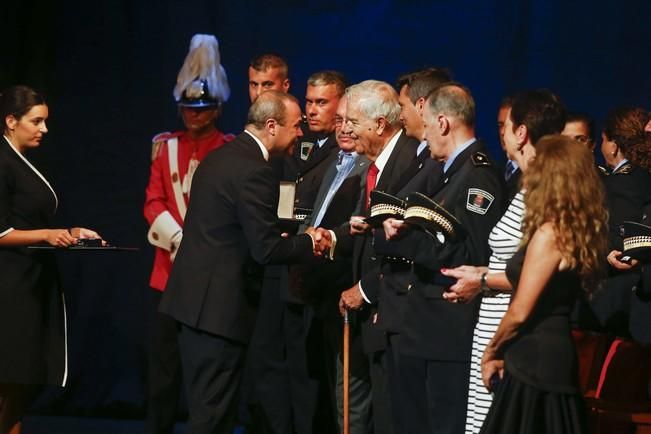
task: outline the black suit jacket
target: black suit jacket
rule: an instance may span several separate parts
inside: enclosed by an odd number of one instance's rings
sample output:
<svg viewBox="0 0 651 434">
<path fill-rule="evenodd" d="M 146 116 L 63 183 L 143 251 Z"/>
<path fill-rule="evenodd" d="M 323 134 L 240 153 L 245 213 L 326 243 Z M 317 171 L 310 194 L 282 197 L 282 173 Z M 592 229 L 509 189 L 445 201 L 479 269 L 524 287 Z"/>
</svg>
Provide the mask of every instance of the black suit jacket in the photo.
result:
<svg viewBox="0 0 651 434">
<path fill-rule="evenodd" d="M 405 295 L 408 291 L 412 282 L 412 267 L 408 264 L 395 258 L 387 258 L 382 255 L 382 245 L 387 243 L 383 228 L 377 228 L 374 233 L 374 247 L 380 263 L 379 279 L 372 279 L 371 282 L 377 282 L 377 288 L 372 288 L 369 283 L 362 279 L 363 288 L 371 288 L 366 292 L 372 302 L 378 304 L 378 317 L 376 325 L 381 330 L 391 333 L 400 333 L 406 308 L 406 299 Z M 417 192 L 430 196 L 434 194 L 436 187 L 441 180 L 443 166 L 440 162 L 433 160 L 427 151 L 425 160 L 422 153 L 414 162 L 420 166 L 420 170 L 412 174 L 412 177 L 395 196 L 405 199 L 411 193 Z"/>
<path fill-rule="evenodd" d="M 159 310 L 189 326 L 241 342 L 248 342 L 255 316 L 254 307 L 262 276 L 262 264 L 273 263 L 302 262 L 311 258 L 312 244 L 309 235 L 281 238 L 277 220 L 278 183 L 270 164 L 265 161 L 258 145 L 248 133 L 242 133 L 235 140 L 212 152 L 202 162 L 194 175 L 191 198 L 184 226 L 184 236 L 171 273 Z"/>
<path fill-rule="evenodd" d="M 376 182 L 376 186 L 375 190 L 383 191 L 389 194 L 396 194 L 403 186 L 407 181 L 401 177 L 416 157 L 416 151 L 419 144 L 417 140 L 405 135 L 404 131 L 400 131 L 400 136 L 379 178 Z M 377 268 L 377 259 L 373 252 L 372 243 L 372 237 L 369 233 L 364 235 L 353 237 L 353 270 L 355 281 L 361 280 L 366 273 Z M 363 202 L 365 199 L 364 191 L 359 199 Z M 377 285 L 373 283 L 373 289 Z"/>
<path fill-rule="evenodd" d="M 338 242 L 337 247 L 338 254 L 352 251 L 352 266 L 354 282 L 362 281 L 363 290 L 366 296 L 373 301 L 379 284 L 379 275 L 380 271 L 378 258 L 373 250 L 371 233 L 350 237 L 348 224 L 335 230 Z M 400 131 L 400 135 L 392 152 L 376 184 L 376 189 L 395 195 L 409 180 L 402 176 L 410 168 L 415 159 L 419 142 Z M 386 343 L 384 333 L 377 331 L 370 320 L 375 312 L 375 307 L 367 308 L 360 313 L 360 321 L 365 322 L 361 332 L 365 351 L 369 353 L 383 349 Z M 361 191 L 358 209 L 364 209 L 365 191 Z"/>
<path fill-rule="evenodd" d="M 299 299 L 310 302 L 315 308 L 318 315 L 323 316 L 328 312 L 338 314 L 337 304 L 340 293 L 352 286 L 353 282 L 351 260 L 349 256 L 341 255 L 335 255 L 334 260 L 324 260 L 314 265 L 298 265 L 289 268 L 293 278 L 290 278 L 290 293 Z M 320 227 L 331 229 L 347 224 L 351 216 L 355 211 L 360 196 L 365 190 L 365 175 L 368 165 L 368 160 L 363 156 L 358 156 L 355 165 L 332 197 L 319 224 Z M 314 225 L 314 220 L 323 206 L 325 198 L 336 175 L 337 171 L 336 167 L 337 161 L 333 161 L 325 174 L 314 205 L 314 212 L 306 223 L 303 228 Z"/>
</svg>

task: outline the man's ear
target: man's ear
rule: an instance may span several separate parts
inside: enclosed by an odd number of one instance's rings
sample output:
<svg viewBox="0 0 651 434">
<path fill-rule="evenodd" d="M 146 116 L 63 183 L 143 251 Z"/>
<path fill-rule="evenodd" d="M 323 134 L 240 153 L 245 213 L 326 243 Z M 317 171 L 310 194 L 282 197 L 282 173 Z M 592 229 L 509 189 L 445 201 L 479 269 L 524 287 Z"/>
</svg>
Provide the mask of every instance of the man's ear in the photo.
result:
<svg viewBox="0 0 651 434">
<path fill-rule="evenodd" d="M 422 116 L 425 103 L 425 99 L 424 97 L 420 97 L 415 103 L 414 105 L 419 114 Z"/>
<path fill-rule="evenodd" d="M 270 118 L 265 121 L 265 129 L 270 136 L 275 136 L 277 131 L 278 124 L 276 120 L 272 118 Z"/>
<path fill-rule="evenodd" d="M 289 92 L 290 84 L 291 84 L 289 78 L 287 78 L 283 81 L 282 86 L 283 90 L 285 93 Z"/>
<path fill-rule="evenodd" d="M 437 117 L 437 123 L 441 136 L 446 135 L 449 133 L 450 129 L 450 122 L 446 115 L 440 114 Z"/>
<path fill-rule="evenodd" d="M 382 135 L 388 124 L 387 120 L 383 117 L 377 118 L 376 133 L 379 137 L 380 136 Z"/>
<path fill-rule="evenodd" d="M 522 125 L 517 126 L 514 131 L 514 134 L 517 140 L 518 149 L 520 149 L 525 145 L 529 138 L 529 134 L 528 129 L 525 124 L 520 124 Z"/>
</svg>

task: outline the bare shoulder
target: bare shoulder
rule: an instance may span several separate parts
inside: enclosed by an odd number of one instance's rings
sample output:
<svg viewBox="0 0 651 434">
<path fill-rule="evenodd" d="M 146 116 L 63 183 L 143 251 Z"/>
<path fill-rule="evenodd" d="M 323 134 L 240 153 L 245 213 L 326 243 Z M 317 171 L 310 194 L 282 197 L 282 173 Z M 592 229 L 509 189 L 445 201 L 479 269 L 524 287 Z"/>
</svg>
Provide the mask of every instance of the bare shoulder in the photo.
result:
<svg viewBox="0 0 651 434">
<path fill-rule="evenodd" d="M 550 222 L 546 222 L 537 229 L 533 235 L 531 239 L 531 243 L 535 243 L 541 245 L 549 245 L 547 246 L 555 245 L 556 241 L 556 228 L 554 224 Z"/>
<path fill-rule="evenodd" d="M 529 243 L 528 250 L 533 254 L 541 259 L 545 258 L 547 260 L 558 263 L 562 262 L 562 255 L 557 242 L 556 228 L 553 223 L 547 222 L 540 226 L 534 233 Z"/>
</svg>

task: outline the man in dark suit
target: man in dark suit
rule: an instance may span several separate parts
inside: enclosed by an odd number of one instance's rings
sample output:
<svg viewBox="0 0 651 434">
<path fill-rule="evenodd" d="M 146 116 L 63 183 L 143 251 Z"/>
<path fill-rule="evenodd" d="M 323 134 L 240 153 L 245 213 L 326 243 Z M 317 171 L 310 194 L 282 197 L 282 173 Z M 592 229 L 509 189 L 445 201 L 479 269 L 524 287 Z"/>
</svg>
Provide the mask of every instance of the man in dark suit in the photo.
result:
<svg viewBox="0 0 651 434">
<path fill-rule="evenodd" d="M 440 180 L 442 169 L 441 163 L 432 159 L 425 137 L 425 127 L 422 117 L 422 112 L 426 98 L 435 88 L 451 80 L 446 70 L 435 68 L 429 68 L 402 75 L 397 81 L 396 88 L 399 92 L 400 118 L 406 134 L 420 141 L 416 157 L 403 173 L 398 184 L 402 186 L 395 195 L 403 199 L 410 193 L 419 192 L 430 196 Z M 392 291 L 386 291 L 387 288 L 398 287 L 404 280 L 404 274 L 410 272 L 410 267 L 405 267 L 405 263 L 397 261 L 390 257 L 382 257 L 376 255 L 380 269 L 375 272 L 382 275 L 380 282 L 379 291 L 367 291 L 367 298 L 377 309 L 382 308 L 383 312 L 379 311 L 374 325 L 393 339 L 387 339 L 387 347 L 383 354 L 376 354 L 375 358 L 384 358 L 388 371 L 396 365 L 393 354 L 398 348 L 391 348 L 391 342 L 397 342 L 397 336 L 402 319 L 401 314 L 404 310 L 404 300 Z M 361 287 L 368 287 L 372 285 L 365 280 L 376 281 L 375 274 L 368 273 L 362 280 Z M 395 432 L 400 432 L 401 423 L 394 411 L 393 416 Z M 396 396 L 394 390 L 399 386 L 388 383 L 390 395 Z M 382 240 L 384 233 L 379 228 L 374 235 Z M 344 293 L 341 298 L 347 299 L 350 294 Z M 377 305 L 380 297 L 383 301 L 382 305 Z M 397 376 L 387 376 L 389 381 Z"/>
<path fill-rule="evenodd" d="M 398 398 L 393 402 L 403 424 L 402 433 L 461 433 L 464 429 L 468 376 L 473 327 L 476 319 L 478 300 L 468 303 L 449 303 L 442 297 L 446 287 L 440 278 L 440 268 L 460 265 L 486 263 L 489 255 L 488 234 L 502 214 L 504 201 L 502 177 L 488 158 L 482 143 L 474 138 L 474 101 L 468 90 L 454 83 L 448 83 L 438 88 L 429 96 L 425 106 L 424 117 L 427 138 L 432 157 L 444 163 L 442 179 L 432 198 L 455 216 L 461 223 L 466 233 L 465 237 L 450 238 L 440 233 L 432 234 L 393 219 L 385 221 L 384 228 L 391 241 L 375 248 L 381 253 L 411 261 L 413 271 L 405 291 L 406 307 L 402 326 L 397 369 L 401 386 Z"/>
<path fill-rule="evenodd" d="M 259 316 L 261 320 L 252 335 L 250 356 L 247 362 L 247 383 L 252 382 L 251 395 L 246 399 L 253 413 L 251 430 L 257 433 L 266 432 L 280 434 L 293 431 L 302 434 L 311 434 L 316 402 L 316 382 L 307 371 L 305 353 L 306 314 L 304 307 L 306 301 L 302 294 L 289 290 L 290 282 L 287 266 L 267 266 L 264 273 L 263 292 L 260 302 Z M 345 90 L 345 77 L 336 71 L 321 71 L 311 75 L 307 82 L 306 101 L 306 110 L 312 142 L 307 146 L 302 137 L 299 141 L 304 148 L 295 148 L 293 157 L 286 158 L 283 178 L 287 179 L 291 172 L 290 162 L 296 162 L 300 174 L 296 175 L 295 216 L 315 215 L 312 211 L 316 197 L 327 169 L 336 162 L 338 148 L 335 136 L 335 119 L 338 103 Z M 356 204 L 357 196 L 349 203 Z M 304 231 L 307 226 L 303 226 L 298 232 Z M 344 217 L 347 221 L 350 213 Z"/>
<path fill-rule="evenodd" d="M 173 317 L 180 325 L 178 336 L 190 414 L 186 433 L 232 433 L 235 424 L 236 400 L 246 345 L 252 330 L 255 317 L 254 305 L 260 288 L 261 264 L 299 262 L 309 260 L 314 249 L 319 250 L 319 237 L 307 234 L 286 238 L 281 237 L 276 211 L 279 193 L 277 181 L 268 162 L 269 155 L 286 152 L 300 135 L 301 112 L 295 97 L 276 91 L 268 91 L 258 97 L 249 110 L 246 130 L 232 142 L 207 156 L 194 174 L 192 195 L 185 221 L 185 233 L 159 310 Z"/>
<path fill-rule="evenodd" d="M 357 283 L 344 292 L 362 304 L 365 299 L 374 297 L 379 277 L 379 269 L 373 249 L 370 228 L 362 221 L 368 210 L 368 200 L 371 190 L 376 189 L 395 195 L 408 180 L 402 177 L 415 159 L 419 140 L 408 137 L 400 127 L 400 107 L 397 93 L 388 83 L 372 80 L 368 80 L 347 88 L 346 94 L 348 104 L 343 131 L 353 137 L 359 150 L 372 162 L 367 172 L 366 186 L 359 208 L 364 213 L 351 218 L 350 227 L 347 225 L 334 231 L 337 242 L 336 251 L 352 253 L 354 282 L 359 282 L 364 276 L 369 283 L 363 288 Z M 351 353 L 351 359 L 357 361 L 358 370 L 351 373 L 351 403 L 357 402 L 357 420 L 351 420 L 351 432 L 364 432 L 364 418 L 372 399 L 374 433 L 391 433 L 392 429 L 382 354 L 386 343 L 385 334 L 374 327 L 375 307 L 369 304 L 357 313 L 353 330 L 353 343 L 361 337 L 365 353 L 369 355 L 368 361 L 363 354 Z M 370 380 L 372 393 L 362 384 Z M 355 391 L 361 391 L 356 396 Z"/>
</svg>

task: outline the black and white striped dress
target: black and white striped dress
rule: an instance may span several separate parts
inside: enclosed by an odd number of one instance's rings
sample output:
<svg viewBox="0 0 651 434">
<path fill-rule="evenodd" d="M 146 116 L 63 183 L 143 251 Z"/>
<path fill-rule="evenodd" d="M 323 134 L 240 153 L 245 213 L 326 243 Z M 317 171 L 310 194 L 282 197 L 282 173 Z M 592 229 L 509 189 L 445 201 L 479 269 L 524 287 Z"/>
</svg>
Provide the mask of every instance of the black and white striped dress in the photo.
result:
<svg viewBox="0 0 651 434">
<path fill-rule="evenodd" d="M 468 403 L 465 433 L 478 434 L 492 402 L 492 396 L 483 384 L 481 374 L 481 361 L 485 348 L 495 333 L 501 320 L 508 308 L 511 297 L 511 293 L 500 293 L 494 296 L 484 296 L 481 303 L 478 321 L 474 330 L 470 374 Z M 507 261 L 515 254 L 520 244 L 522 237 L 521 227 L 524 214 L 523 190 L 516 194 L 505 213 L 490 233 L 488 242 L 492 252 L 489 262 L 489 273 L 504 272 Z"/>
</svg>

